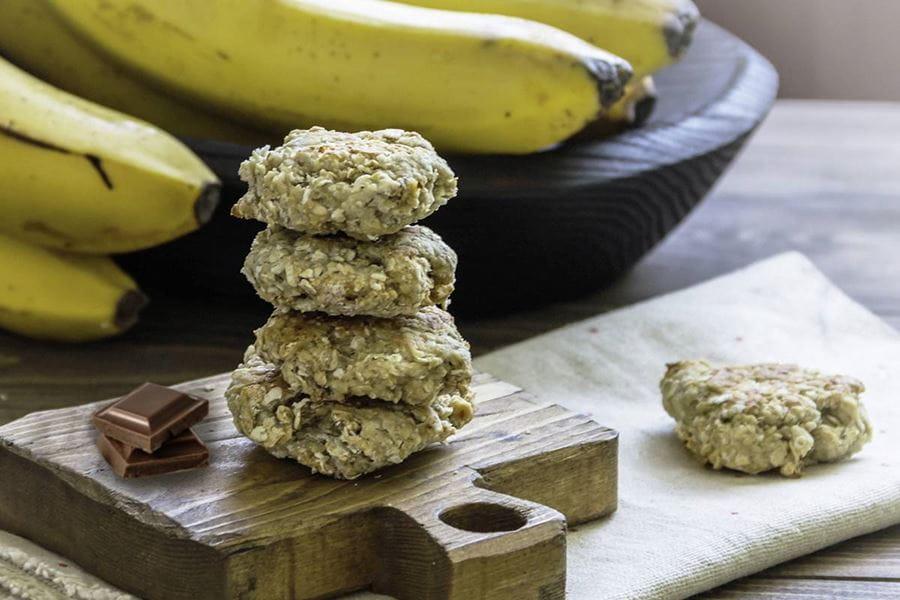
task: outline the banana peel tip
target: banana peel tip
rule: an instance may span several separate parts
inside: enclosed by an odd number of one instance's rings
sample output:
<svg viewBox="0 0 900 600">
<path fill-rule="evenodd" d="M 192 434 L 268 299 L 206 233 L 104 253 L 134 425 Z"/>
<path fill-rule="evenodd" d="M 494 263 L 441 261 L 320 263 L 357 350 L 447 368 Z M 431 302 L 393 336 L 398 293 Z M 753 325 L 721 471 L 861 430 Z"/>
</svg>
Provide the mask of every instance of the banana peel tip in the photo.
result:
<svg viewBox="0 0 900 600">
<path fill-rule="evenodd" d="M 149 304 L 149 299 L 145 294 L 138 290 L 127 290 L 122 295 L 117 303 L 114 318 L 114 325 L 118 331 L 125 331 L 137 323 L 139 313 Z"/>
<path fill-rule="evenodd" d="M 626 85 L 632 77 L 633 71 L 629 63 L 623 61 L 612 61 L 587 59 L 585 65 L 595 80 L 597 85 L 601 106 L 606 109 L 620 99 L 624 95 Z"/>
<path fill-rule="evenodd" d="M 673 13 L 666 21 L 663 27 L 663 32 L 669 55 L 673 58 L 680 58 L 691 44 L 700 19 L 699 10 L 691 0 L 685 0 L 679 4 L 677 12 Z"/>
<path fill-rule="evenodd" d="M 203 225 L 209 221 L 214 213 L 220 198 L 221 185 L 218 183 L 206 183 L 202 188 L 200 193 L 194 204 L 194 212 L 198 225 Z"/>
</svg>

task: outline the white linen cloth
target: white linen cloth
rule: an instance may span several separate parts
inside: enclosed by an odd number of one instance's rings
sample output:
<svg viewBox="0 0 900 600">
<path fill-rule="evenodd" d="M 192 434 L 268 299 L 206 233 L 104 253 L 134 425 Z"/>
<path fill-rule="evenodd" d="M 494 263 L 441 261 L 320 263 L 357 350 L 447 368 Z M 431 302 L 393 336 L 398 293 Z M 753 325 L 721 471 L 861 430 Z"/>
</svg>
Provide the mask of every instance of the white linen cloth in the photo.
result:
<svg viewBox="0 0 900 600">
<path fill-rule="evenodd" d="M 620 507 L 611 517 L 581 526 L 568 534 L 568 596 L 573 599 L 682 598 L 849 538 L 900 523 L 900 334 L 838 290 L 803 256 L 790 252 L 694 287 L 586 320 L 486 355 L 476 361 L 477 367 L 531 391 L 542 399 L 590 414 L 600 423 L 619 430 Z M 868 388 L 863 397 L 875 430 L 875 439 L 850 461 L 809 467 L 801 479 L 786 479 L 776 475 L 748 476 L 706 469 L 690 457 L 674 434 L 674 424 L 662 408 L 658 385 L 667 362 L 702 357 L 717 363 L 789 362 L 860 378 Z M 35 585 L 54 575 L 55 557 L 0 531 L 0 590 Z M 73 592 L 71 577 L 61 598 L 126 598 L 100 594 L 94 578 L 83 576 L 85 593 Z M 352 595 L 356 600 L 385 597 L 365 592 Z M 35 566 L 45 562 L 50 574 Z M 31 559 L 31 568 L 16 566 Z"/>
</svg>

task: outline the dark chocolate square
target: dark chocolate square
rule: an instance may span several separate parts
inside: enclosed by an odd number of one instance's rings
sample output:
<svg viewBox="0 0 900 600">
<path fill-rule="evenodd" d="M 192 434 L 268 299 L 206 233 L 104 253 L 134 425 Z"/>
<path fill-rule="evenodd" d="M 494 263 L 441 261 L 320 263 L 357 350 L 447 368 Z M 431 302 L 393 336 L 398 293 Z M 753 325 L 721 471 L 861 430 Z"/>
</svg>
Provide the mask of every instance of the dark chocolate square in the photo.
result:
<svg viewBox="0 0 900 600">
<path fill-rule="evenodd" d="M 101 433 L 126 445 L 138 448 L 147 453 L 154 453 L 168 439 L 178 435 L 192 426 L 205 417 L 208 412 L 208 401 L 191 396 L 177 390 L 151 383 L 145 383 L 137 389 L 96 413 L 93 418 L 94 425 Z"/>
<path fill-rule="evenodd" d="M 101 453 L 119 477 L 130 478 L 160 474 L 206 466 L 209 458 L 208 449 L 192 430 L 188 429 L 177 436 L 169 440 L 153 454 L 149 454 L 140 449 L 126 445 L 101 433 L 97 440 L 97 445 Z"/>
</svg>

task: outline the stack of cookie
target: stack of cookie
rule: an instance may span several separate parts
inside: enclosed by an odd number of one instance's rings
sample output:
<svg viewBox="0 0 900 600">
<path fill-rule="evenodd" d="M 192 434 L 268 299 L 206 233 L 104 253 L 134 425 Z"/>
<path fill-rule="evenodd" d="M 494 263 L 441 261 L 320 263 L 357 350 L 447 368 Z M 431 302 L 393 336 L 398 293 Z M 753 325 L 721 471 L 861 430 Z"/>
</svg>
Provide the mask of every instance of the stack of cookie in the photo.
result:
<svg viewBox="0 0 900 600">
<path fill-rule="evenodd" d="M 412 224 L 432 213 L 456 194 L 456 178 L 447 164 L 420 135 L 396 129 L 350 134 L 315 128 L 290 132 L 281 147 L 257 149 L 239 170 L 249 189 L 232 210 L 232 215 L 264 221 L 269 226 L 255 238 L 242 271 L 261 297 L 276 308 L 235 371 L 226 396 L 238 430 L 276 456 L 292 458 L 318 472 L 347 480 L 400 461 L 430 444 L 445 439 L 472 419 L 471 358 L 468 346 L 445 309 L 454 285 L 457 255 L 430 229 Z"/>
</svg>

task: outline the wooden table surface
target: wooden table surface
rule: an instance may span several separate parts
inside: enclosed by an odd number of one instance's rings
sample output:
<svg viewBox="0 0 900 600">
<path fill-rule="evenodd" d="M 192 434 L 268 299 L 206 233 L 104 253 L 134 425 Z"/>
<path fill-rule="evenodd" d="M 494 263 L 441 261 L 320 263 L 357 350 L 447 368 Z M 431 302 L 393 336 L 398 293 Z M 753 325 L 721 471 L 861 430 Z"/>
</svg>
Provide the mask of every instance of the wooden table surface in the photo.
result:
<svg viewBox="0 0 900 600">
<path fill-rule="evenodd" d="M 900 329 L 900 104 L 782 101 L 716 190 L 689 218 L 629 274 L 611 288 L 579 300 L 499 318 L 465 321 L 460 326 L 477 355 L 596 313 L 694 284 L 779 252 L 792 249 L 803 251 L 846 292 Z M 153 302 L 139 325 L 121 339 L 76 347 L 37 343 L 0 333 L 0 424 L 35 410 L 88 402 L 117 395 L 146 380 L 174 383 L 232 369 L 266 313 L 265 305 L 239 307 L 223 305 L 208 297 L 187 301 L 166 298 L 165 292 L 153 291 Z M 705 598 L 900 598 L 900 525 L 887 530 L 847 542 L 712 591 Z"/>
</svg>

